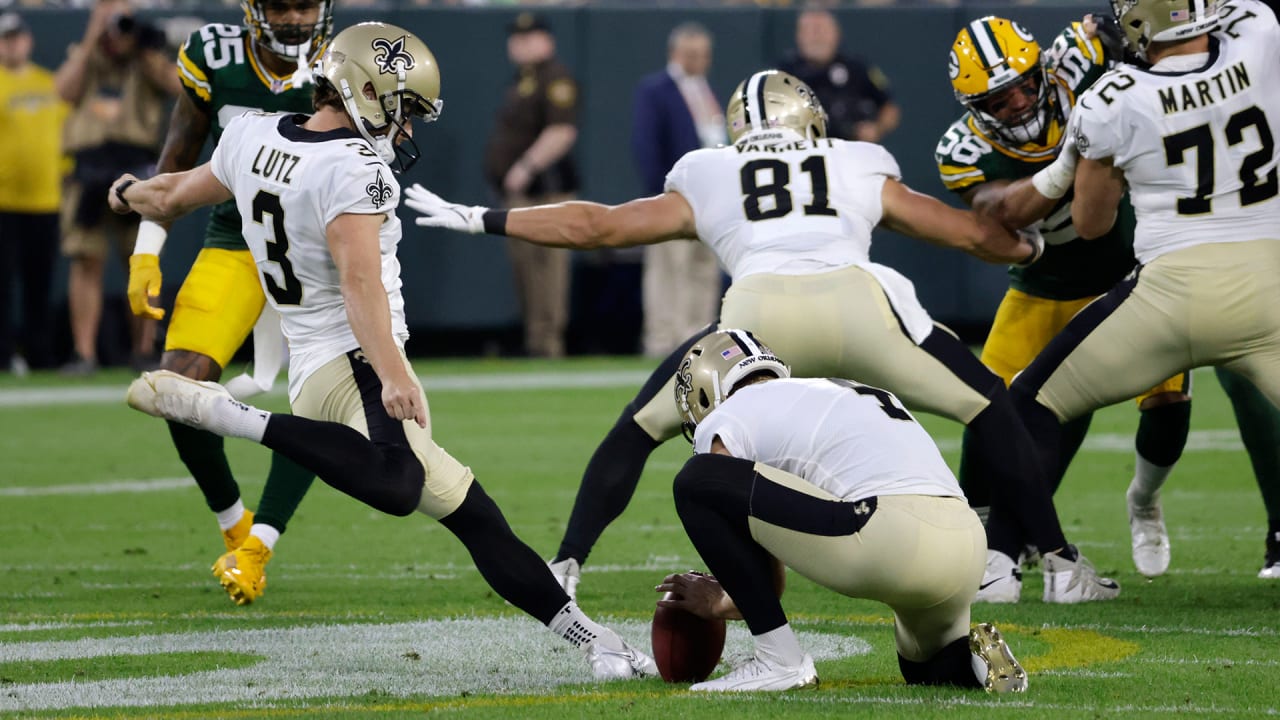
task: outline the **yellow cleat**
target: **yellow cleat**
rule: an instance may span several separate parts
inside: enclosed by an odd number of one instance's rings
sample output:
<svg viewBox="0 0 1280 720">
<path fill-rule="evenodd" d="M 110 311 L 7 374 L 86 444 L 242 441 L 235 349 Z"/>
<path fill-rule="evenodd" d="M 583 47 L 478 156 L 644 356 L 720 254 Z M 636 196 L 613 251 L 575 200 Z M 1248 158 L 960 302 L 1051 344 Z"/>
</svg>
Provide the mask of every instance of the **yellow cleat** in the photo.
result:
<svg viewBox="0 0 1280 720">
<path fill-rule="evenodd" d="M 272 551 L 263 544 L 260 538 L 250 535 L 239 548 L 221 556 L 212 567 L 212 572 L 233 601 L 238 605 L 247 605 L 262 596 L 266 586 L 265 566 L 272 556 Z"/>
<path fill-rule="evenodd" d="M 253 524 L 254 513 L 246 508 L 240 520 L 232 527 L 222 531 L 225 546 L 228 551 L 233 551 L 239 548 L 246 540 L 249 536 Z"/>
</svg>

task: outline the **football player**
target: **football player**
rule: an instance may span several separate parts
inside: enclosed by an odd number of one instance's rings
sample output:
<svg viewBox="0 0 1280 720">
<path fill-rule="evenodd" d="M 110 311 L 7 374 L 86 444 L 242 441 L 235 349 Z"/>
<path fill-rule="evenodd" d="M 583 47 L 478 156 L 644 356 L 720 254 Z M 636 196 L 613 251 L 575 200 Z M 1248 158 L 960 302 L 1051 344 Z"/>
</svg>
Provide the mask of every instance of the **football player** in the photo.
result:
<svg viewBox="0 0 1280 720">
<path fill-rule="evenodd" d="M 1061 32 L 1046 54 L 1028 30 L 1012 20 L 989 16 L 971 22 L 958 33 L 950 52 L 949 72 L 955 96 L 968 111 L 948 128 L 936 147 L 935 156 L 944 185 L 971 206 L 1000 213 L 1001 219 L 1015 228 L 1035 224 L 1047 242 L 1044 255 L 1034 266 L 1009 268 L 1010 285 L 998 309 L 980 359 L 1008 384 L 1078 311 L 1127 275 L 1135 264 L 1132 249 L 1133 209 L 1126 200 L 1121 204 L 1116 224 L 1097 242 L 1080 242 L 1070 220 L 1070 195 L 1063 198 L 1044 216 L 1037 203 L 1020 203 L 1013 181 L 1030 177 L 1056 157 L 1068 116 L 1077 97 L 1117 60 L 1098 37 L 1077 20 Z M 1182 452 L 1190 425 L 1190 375 L 1181 374 L 1139 396 L 1140 420 L 1136 438 L 1135 474 L 1127 494 L 1134 565 L 1146 576 L 1162 575 L 1169 565 L 1169 544 L 1157 492 Z M 999 539 L 992 541 L 987 575 L 977 597 L 991 602 L 1017 602 L 1021 589 L 1020 570 L 1014 558 L 997 549 L 1012 544 Z M 966 431 L 959 478 L 971 501 L 980 507 L 990 505 L 985 480 L 987 473 Z M 1087 431 L 1092 414 L 1086 414 L 1063 426 L 1062 465 L 1048 472 L 1055 490 Z M 988 534 L 997 538 L 1009 528 L 990 526 Z"/>
<path fill-rule="evenodd" d="M 229 121 L 248 110 L 306 112 L 311 109 L 312 84 L 309 68 L 328 42 L 332 29 L 332 0 L 241 0 L 245 18 L 243 26 L 208 24 L 193 33 L 179 51 L 177 66 L 184 91 L 175 105 L 158 166 L 159 173 L 181 172 L 195 167 L 206 139 L 218 143 Z M 277 315 L 265 305 L 257 269 L 241 234 L 241 219 L 233 201 L 215 207 L 209 216 L 204 245 L 180 288 L 169 325 L 161 367 L 197 380 L 218 381 L 231 358 L 252 331 L 255 338 L 254 372 L 228 383 L 239 397 L 270 389 L 285 355 Z M 174 448 L 201 490 L 222 531 L 226 552 L 213 565 L 213 573 L 236 604 L 249 604 L 262 595 L 266 584 L 265 567 L 281 534 L 313 480 L 313 474 L 279 454 L 273 454 L 257 515 L 246 509 L 224 451 L 222 437 L 177 423 L 168 423 Z M 130 265 L 128 296 L 134 314 L 163 318 L 164 310 L 154 305 L 162 286 L 159 256 L 168 231 L 164 225 L 144 220 Z"/>
<path fill-rule="evenodd" d="M 673 493 L 682 524 L 714 578 L 692 574 L 669 576 L 657 589 L 677 596 L 658 604 L 685 609 L 700 616 L 744 619 L 754 639 L 755 655 L 717 679 L 692 685 L 692 691 L 786 690 L 818 683 L 812 658 L 804 652 L 785 615 L 777 589 L 782 565 L 842 595 L 880 601 L 892 608 L 899 665 L 907 684 L 981 686 L 992 692 L 1024 692 L 1028 678 L 993 625 L 981 623 L 970 630 L 970 611 L 987 556 L 984 529 L 929 435 L 890 392 L 844 379 L 792 379 L 787 366 L 749 332 L 732 329 L 709 334 L 693 345 L 677 369 L 674 398 L 696 452 L 675 477 Z"/>
<path fill-rule="evenodd" d="M 129 387 L 131 407 L 224 436 L 250 438 L 308 467 L 329 484 L 383 512 L 403 517 L 417 511 L 436 519 L 461 540 L 496 593 L 584 651 L 597 678 L 632 678 L 655 671 L 654 661 L 587 617 L 565 593 L 539 556 L 513 533 L 502 513 L 468 469 L 433 442 L 426 397 L 402 349 L 407 336 L 397 248 L 402 228 L 395 214 L 401 191 L 392 169 L 405 170 L 418 158 L 411 127 L 414 118 L 429 122 L 440 115 L 440 75 L 435 58 L 423 42 L 403 28 L 377 22 L 354 25 L 335 36 L 318 71 L 314 114 L 248 113 L 229 122 L 209 164 L 139 182 L 126 175 L 113 186 L 112 208 L 164 222 L 202 205 L 233 200 L 241 214 L 243 235 L 262 274 L 262 285 L 281 320 L 290 347 L 289 396 L 295 416 L 269 413 L 236 401 L 222 386 L 163 370 L 145 374 Z"/>
<path fill-rule="evenodd" d="M 1273 128 L 1280 127 L 1280 29 L 1274 11 L 1256 0 L 1231 0 L 1219 6 L 1201 1 L 1125 0 L 1112 6 L 1129 49 L 1148 65 L 1123 66 L 1105 74 L 1079 99 L 1067 133 L 1072 144 L 1054 164 L 1037 173 L 1039 192 L 1053 198 L 1074 187 L 1072 218 L 1081 238 L 1098 238 L 1112 228 L 1126 186 L 1138 215 L 1133 244 L 1139 264 L 1137 271 L 1079 314 L 1012 385 L 1020 409 L 1047 462 L 1056 462 L 1060 452 L 1053 426 L 1120 399 L 1160 377 L 1195 366 L 1216 365 L 1240 373 L 1275 405 L 1280 399 L 1280 244 L 1280 186 L 1277 182 L 1278 153 Z M 1280 550 L 1280 527 L 1269 527 L 1267 564 L 1261 575 L 1270 577 L 1273 539 Z"/>
<path fill-rule="evenodd" d="M 1003 384 L 946 328 L 935 324 L 916 298 L 912 284 L 899 273 L 869 260 L 871 232 L 877 225 L 968 252 L 991 262 L 1032 263 L 1044 248 L 1037 235 L 1020 238 L 985 216 L 952 208 L 901 183 L 896 161 L 879 145 L 825 138 L 825 113 L 808 87 L 787 73 L 772 70 L 755 73 L 737 87 L 726 112 L 732 146 L 688 152 L 668 174 L 665 193 L 612 207 L 582 201 L 503 212 L 448 203 L 417 185 L 406 191 L 406 204 L 425 215 L 416 222 L 475 233 L 503 234 L 539 244 L 575 248 L 622 247 L 697 237 L 708 243 L 733 281 L 722 302 L 723 325 L 748 329 L 788 356 L 800 377 L 853 377 L 898 394 L 908 406 L 964 422 L 974 431 L 998 490 L 993 515 L 1006 514 L 1047 549 L 1045 601 L 1076 602 L 1114 598 L 1120 587 L 1097 573 L 1064 538 L 1047 487 Z M 601 480 L 584 480 L 570 523 L 594 513 L 583 536 L 594 533 L 559 570 L 569 583 L 601 529 L 621 511 L 635 488 L 644 460 L 656 445 L 680 433 L 681 419 L 665 398 L 687 344 L 662 363 L 594 456 L 586 473 L 600 472 Z"/>
</svg>

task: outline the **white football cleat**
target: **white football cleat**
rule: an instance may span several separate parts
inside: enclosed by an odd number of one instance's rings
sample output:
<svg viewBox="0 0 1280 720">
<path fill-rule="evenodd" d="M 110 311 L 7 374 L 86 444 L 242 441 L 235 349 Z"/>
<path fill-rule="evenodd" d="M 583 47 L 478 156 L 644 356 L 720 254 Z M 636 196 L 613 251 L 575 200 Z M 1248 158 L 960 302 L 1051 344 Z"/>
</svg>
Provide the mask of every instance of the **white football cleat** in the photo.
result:
<svg viewBox="0 0 1280 720">
<path fill-rule="evenodd" d="M 130 384 L 127 391 L 126 402 L 132 408 L 154 417 L 163 417 L 155 404 L 155 390 L 151 382 L 152 372 L 143 372 L 140 377 L 134 379 Z"/>
<path fill-rule="evenodd" d="M 597 680 L 608 680 L 627 679 L 657 675 L 658 671 L 656 664 L 651 657 L 632 647 L 611 630 L 607 630 L 586 647 L 586 655 L 594 676 Z"/>
<path fill-rule="evenodd" d="M 757 653 L 749 660 L 731 670 L 720 678 L 691 685 L 689 689 L 693 691 L 722 692 L 775 691 L 816 687 L 819 681 L 812 658 L 809 654 L 805 654 L 800 665 L 788 666 L 763 658 Z"/>
<path fill-rule="evenodd" d="M 980 623 L 971 630 L 969 638 L 970 649 L 974 657 L 975 671 L 987 692 L 1000 694 L 1012 692 L 1024 692 L 1027 688 L 1027 676 L 1025 671 L 1015 658 L 997 629 L 991 623 Z"/>
<path fill-rule="evenodd" d="M 1002 552 L 989 549 L 984 576 L 973 601 L 978 602 L 1001 603 L 1017 603 L 1020 599 L 1022 584 L 1022 573 L 1019 563 Z"/>
<path fill-rule="evenodd" d="M 572 557 L 559 562 L 549 562 L 548 566 L 559 584 L 565 591 L 571 600 L 576 601 L 576 594 L 580 579 L 581 569 L 577 560 Z"/>
<path fill-rule="evenodd" d="M 1047 603 L 1068 604 L 1115 599 L 1120 593 L 1120 585 L 1110 578 L 1099 577 L 1096 570 L 1090 562 L 1072 546 L 1066 546 L 1075 551 L 1077 556 L 1076 560 L 1070 560 L 1057 552 L 1043 554 L 1044 568 L 1044 584 L 1043 601 Z"/>
<path fill-rule="evenodd" d="M 1165 573 L 1169 567 L 1171 554 L 1168 532 L 1164 521 L 1158 492 L 1153 495 L 1150 505 L 1141 505 L 1134 501 L 1132 485 L 1126 495 L 1126 500 L 1130 524 L 1133 560 L 1138 572 L 1147 577 L 1156 577 Z"/>
<path fill-rule="evenodd" d="M 1258 578 L 1263 579 L 1280 580 L 1280 532 L 1276 532 L 1269 535 L 1266 545 L 1267 549 L 1263 567 L 1258 574 Z"/>
</svg>

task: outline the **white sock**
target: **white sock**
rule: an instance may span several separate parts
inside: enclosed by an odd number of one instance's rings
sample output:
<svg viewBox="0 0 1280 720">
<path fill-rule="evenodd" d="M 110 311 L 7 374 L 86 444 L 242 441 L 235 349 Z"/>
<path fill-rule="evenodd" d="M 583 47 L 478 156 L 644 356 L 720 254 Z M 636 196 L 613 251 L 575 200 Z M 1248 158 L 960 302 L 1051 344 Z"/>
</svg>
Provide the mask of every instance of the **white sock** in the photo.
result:
<svg viewBox="0 0 1280 720">
<path fill-rule="evenodd" d="M 800 665 L 803 661 L 805 654 L 789 624 L 785 622 L 782 626 L 763 634 L 753 636 L 757 655 L 782 665 L 792 667 Z"/>
<path fill-rule="evenodd" d="M 557 613 L 547 627 L 578 648 L 583 648 L 602 636 L 610 640 L 618 636 L 592 620 L 582 612 L 575 602 L 570 601 Z M 613 649 L 622 650 L 621 646 Z"/>
<path fill-rule="evenodd" d="M 275 544 L 278 540 L 280 536 L 280 531 L 269 525 L 258 523 L 254 523 L 250 531 L 250 535 L 259 538 L 267 549 L 273 550 Z"/>
<path fill-rule="evenodd" d="M 221 397 L 211 405 L 210 430 L 216 434 L 228 437 L 236 437 L 261 442 L 271 413 L 228 397 Z"/>
<path fill-rule="evenodd" d="M 1154 504 L 1158 499 L 1159 492 L 1172 470 L 1174 466 L 1162 467 L 1154 464 L 1144 458 L 1139 454 L 1135 453 L 1135 473 L 1128 490 L 1128 494 L 1135 505 L 1146 507 Z"/>
<path fill-rule="evenodd" d="M 988 663 L 975 653 L 971 653 L 971 665 L 979 684 L 985 686 L 989 668 Z"/>
<path fill-rule="evenodd" d="M 223 510 L 216 513 L 217 522 L 221 530 L 226 530 L 232 528 L 240 521 L 244 514 L 245 508 L 241 499 L 237 499 L 233 505 Z"/>
</svg>

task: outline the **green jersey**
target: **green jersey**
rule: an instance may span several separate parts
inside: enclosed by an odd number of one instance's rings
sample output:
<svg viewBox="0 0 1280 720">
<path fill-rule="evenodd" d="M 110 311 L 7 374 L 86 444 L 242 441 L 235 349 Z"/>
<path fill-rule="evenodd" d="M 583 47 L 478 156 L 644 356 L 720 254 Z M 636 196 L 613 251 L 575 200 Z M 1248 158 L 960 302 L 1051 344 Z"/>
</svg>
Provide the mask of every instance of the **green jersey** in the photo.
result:
<svg viewBox="0 0 1280 720">
<path fill-rule="evenodd" d="M 248 31 L 244 27 L 221 24 L 208 24 L 191 34 L 179 52 L 177 65 L 184 90 L 192 101 L 210 117 L 211 139 L 216 144 L 227 124 L 234 118 L 248 111 L 287 112 L 308 113 L 312 111 L 312 86 L 309 79 L 295 87 L 293 76 L 278 77 L 259 62 Z M 231 200 L 213 207 L 206 230 L 205 247 L 246 250 L 240 218 L 235 202 Z"/>
<path fill-rule="evenodd" d="M 1029 176 L 1051 163 L 1057 154 L 1066 119 L 1078 96 L 1107 71 L 1108 59 L 1099 40 L 1087 38 L 1079 22 L 1074 22 L 1057 37 L 1044 57 L 1050 89 L 1050 102 L 1063 112 L 1053 112 L 1044 144 L 1030 143 L 1013 147 L 982 130 L 968 111 L 947 129 L 935 149 L 935 157 L 943 183 L 948 189 L 961 195 L 988 181 L 1005 180 L 1013 181 Z M 1072 194 L 1068 194 L 1038 226 L 1047 244 L 1041 259 L 1028 268 L 1009 267 L 1012 288 L 1033 296 L 1056 300 L 1070 300 L 1103 294 L 1132 270 L 1136 262 L 1132 248 L 1135 215 L 1127 197 L 1122 200 L 1115 226 L 1104 236 L 1088 242 L 1079 238 L 1070 219 Z"/>
</svg>

